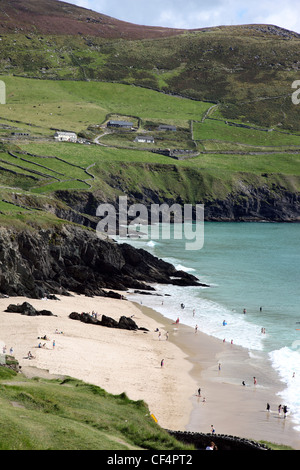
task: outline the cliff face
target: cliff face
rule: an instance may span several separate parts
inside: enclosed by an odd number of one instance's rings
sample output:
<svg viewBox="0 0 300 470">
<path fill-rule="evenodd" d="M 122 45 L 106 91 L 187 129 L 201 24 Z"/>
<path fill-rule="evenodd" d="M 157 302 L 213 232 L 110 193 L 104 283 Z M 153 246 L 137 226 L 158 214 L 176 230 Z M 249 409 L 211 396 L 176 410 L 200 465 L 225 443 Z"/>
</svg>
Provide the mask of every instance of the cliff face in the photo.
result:
<svg viewBox="0 0 300 470">
<path fill-rule="evenodd" d="M 138 250 L 127 244 L 117 244 L 111 241 L 100 240 L 94 232 L 70 225 L 66 225 L 59 229 L 51 229 L 36 231 L 15 231 L 4 228 L 0 228 L 0 293 L 11 296 L 27 296 L 33 298 L 39 298 L 51 294 L 67 294 L 71 292 L 89 295 L 106 295 L 102 288 L 122 290 L 129 288 L 146 289 L 153 289 L 147 284 L 156 282 L 168 284 L 189 285 L 200 285 L 197 279 L 193 276 L 183 272 L 179 272 L 170 264 L 156 258 L 143 250 Z"/>
<path fill-rule="evenodd" d="M 146 205 L 149 215 L 151 204 L 167 203 L 170 207 L 174 202 L 182 205 L 190 203 L 194 206 L 198 204 L 204 204 L 204 217 L 206 221 L 259 221 L 282 222 L 300 222 L 300 194 L 296 187 L 289 187 L 283 177 L 281 182 L 273 187 L 266 184 L 261 180 L 255 186 L 242 181 L 224 194 L 216 190 L 213 196 L 205 196 L 211 193 L 210 185 L 205 185 L 201 189 L 201 182 L 197 183 L 197 173 L 194 178 L 190 177 L 186 180 L 190 186 L 190 193 L 181 183 L 174 180 L 172 184 L 160 190 L 153 184 L 151 188 L 143 185 L 138 192 L 126 191 L 125 181 L 118 189 L 128 196 L 128 205 L 139 203 Z M 65 211 L 64 218 L 68 220 L 96 228 L 98 220 L 95 216 L 98 205 L 103 202 L 103 195 L 96 192 L 92 193 L 77 191 L 58 191 L 54 194 L 58 200 L 63 202 L 71 211 Z M 118 200 L 117 196 L 104 201 L 114 205 L 118 215 Z M 81 214 L 82 221 L 75 217 L 74 214 Z M 56 215 L 60 217 L 60 213 L 55 211 Z M 86 222 L 86 216 L 90 217 Z M 211 185 L 216 184 L 212 181 Z"/>
<path fill-rule="evenodd" d="M 212 202 L 205 203 L 205 219 L 213 221 L 259 221 L 282 222 L 300 222 L 300 195 L 287 190 L 279 191 L 276 193 L 271 191 L 267 188 L 262 187 L 260 188 L 242 192 L 239 194 L 231 194 L 223 199 L 217 199 Z"/>
</svg>

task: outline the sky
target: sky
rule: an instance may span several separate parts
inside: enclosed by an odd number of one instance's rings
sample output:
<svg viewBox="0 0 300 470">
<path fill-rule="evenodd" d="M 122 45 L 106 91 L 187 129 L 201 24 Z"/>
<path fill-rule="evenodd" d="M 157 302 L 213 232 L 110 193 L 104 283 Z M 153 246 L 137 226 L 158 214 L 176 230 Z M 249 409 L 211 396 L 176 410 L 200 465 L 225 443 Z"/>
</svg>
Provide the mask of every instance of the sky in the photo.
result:
<svg viewBox="0 0 300 470">
<path fill-rule="evenodd" d="M 187 29 L 199 28 L 223 25 L 252 24 L 272 24 L 300 33 L 300 10 L 298 2 L 294 0 L 69 0 L 63 0 L 69 3 L 90 9 L 117 19 L 141 25 L 171 27 Z"/>
</svg>

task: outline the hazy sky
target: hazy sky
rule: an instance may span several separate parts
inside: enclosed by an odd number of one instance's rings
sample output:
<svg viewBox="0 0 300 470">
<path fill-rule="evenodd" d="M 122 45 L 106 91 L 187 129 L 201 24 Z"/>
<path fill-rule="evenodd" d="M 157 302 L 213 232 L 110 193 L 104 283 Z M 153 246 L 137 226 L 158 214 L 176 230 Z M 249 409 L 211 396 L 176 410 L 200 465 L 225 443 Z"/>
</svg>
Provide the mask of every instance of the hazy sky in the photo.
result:
<svg viewBox="0 0 300 470">
<path fill-rule="evenodd" d="M 70 3 L 90 9 L 113 17 L 122 20 L 137 24 L 157 26 L 174 27 L 188 29 L 222 25 L 258 23 L 274 24 L 300 33 L 300 11 L 299 4 L 294 0 L 71 0 L 63 0 Z"/>
</svg>

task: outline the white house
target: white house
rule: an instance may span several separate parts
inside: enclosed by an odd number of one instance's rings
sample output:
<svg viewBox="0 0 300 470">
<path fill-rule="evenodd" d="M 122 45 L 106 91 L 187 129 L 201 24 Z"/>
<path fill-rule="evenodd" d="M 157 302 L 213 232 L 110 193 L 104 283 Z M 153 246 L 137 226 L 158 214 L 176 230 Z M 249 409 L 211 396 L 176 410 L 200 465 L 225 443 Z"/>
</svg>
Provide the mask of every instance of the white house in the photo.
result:
<svg viewBox="0 0 300 470">
<path fill-rule="evenodd" d="M 137 136 L 134 140 L 135 142 L 148 143 L 154 143 L 154 138 L 151 136 Z"/>
<path fill-rule="evenodd" d="M 77 142 L 77 134 L 73 132 L 69 132 L 58 131 L 54 134 L 54 138 L 56 141 L 67 142 Z"/>
</svg>

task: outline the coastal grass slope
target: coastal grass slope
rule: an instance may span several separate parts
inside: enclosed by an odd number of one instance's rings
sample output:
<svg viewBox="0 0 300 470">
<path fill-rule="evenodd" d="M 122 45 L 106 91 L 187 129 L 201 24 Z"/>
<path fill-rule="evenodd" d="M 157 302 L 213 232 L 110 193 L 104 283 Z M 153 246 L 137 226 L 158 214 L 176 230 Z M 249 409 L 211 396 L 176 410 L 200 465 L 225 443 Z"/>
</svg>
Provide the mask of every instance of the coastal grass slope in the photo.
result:
<svg viewBox="0 0 300 470">
<path fill-rule="evenodd" d="M 0 367 L 0 401 L 1 405 L 0 428 L 0 450 L 138 450 L 186 450 L 194 448 L 179 442 L 159 426 L 150 415 L 147 405 L 142 401 L 133 401 L 127 398 L 126 394 L 112 395 L 100 388 L 69 377 L 51 380 L 39 378 L 28 379 L 7 368 Z"/>
</svg>

